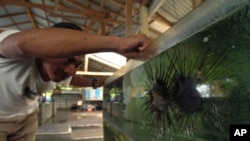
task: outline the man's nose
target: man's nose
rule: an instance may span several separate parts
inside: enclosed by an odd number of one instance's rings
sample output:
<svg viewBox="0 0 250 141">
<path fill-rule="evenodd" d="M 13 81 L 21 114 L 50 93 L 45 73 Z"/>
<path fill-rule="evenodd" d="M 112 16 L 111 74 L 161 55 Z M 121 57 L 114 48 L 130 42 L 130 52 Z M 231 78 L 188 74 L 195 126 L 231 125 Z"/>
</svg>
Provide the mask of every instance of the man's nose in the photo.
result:
<svg viewBox="0 0 250 141">
<path fill-rule="evenodd" d="M 70 64 L 65 68 L 65 72 L 69 75 L 74 75 L 76 73 L 77 69 L 76 69 L 74 64 L 72 64 L 74 63 Z"/>
</svg>

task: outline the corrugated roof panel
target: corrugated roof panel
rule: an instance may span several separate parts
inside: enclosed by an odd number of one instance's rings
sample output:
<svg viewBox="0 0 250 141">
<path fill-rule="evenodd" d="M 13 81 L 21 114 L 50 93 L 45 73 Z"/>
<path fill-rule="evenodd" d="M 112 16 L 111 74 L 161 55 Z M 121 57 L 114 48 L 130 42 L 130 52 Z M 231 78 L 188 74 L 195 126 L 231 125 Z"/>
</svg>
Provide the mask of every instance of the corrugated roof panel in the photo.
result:
<svg viewBox="0 0 250 141">
<path fill-rule="evenodd" d="M 23 24 L 20 24 L 19 26 L 20 30 L 23 30 L 32 29 L 32 28 L 31 24 L 27 23 Z"/>
<path fill-rule="evenodd" d="M 40 24 L 38 25 L 41 25 L 45 27 L 49 26 L 48 25 L 48 24 L 47 20 L 39 17 L 35 17 L 36 22 Z"/>
<path fill-rule="evenodd" d="M 36 15 L 39 15 L 40 17 L 44 17 L 45 19 L 46 15 L 44 11 L 40 9 L 34 8 L 35 9 L 31 9 L 32 13 Z"/>
<path fill-rule="evenodd" d="M 163 3 L 162 7 L 159 8 L 157 12 L 170 22 L 172 23 L 176 23 L 177 22 L 186 15 L 190 12 L 191 12 L 193 8 L 192 5 L 192 0 L 167 0 L 167 1 Z"/>
<path fill-rule="evenodd" d="M 177 12 L 180 17 L 181 18 L 182 18 L 188 13 L 192 10 L 192 2 L 189 0 L 176 0 L 175 4 L 177 9 Z"/>
<path fill-rule="evenodd" d="M 41 1 L 44 1 L 44 5 L 45 4 L 49 6 L 54 6 L 55 5 L 54 2 L 53 2 L 50 0 L 32 0 L 35 1 L 40 1 L 38 3 L 42 4 L 43 2 Z"/>
<path fill-rule="evenodd" d="M 0 16 L 3 16 L 7 14 L 3 8 L 4 7 L 0 6 Z"/>
<path fill-rule="evenodd" d="M 29 24 L 29 17 L 25 14 L 20 15 L 12 16 L 12 18 L 14 21 L 15 22 L 28 22 Z"/>
<path fill-rule="evenodd" d="M 0 22 L 2 26 L 12 25 L 11 24 L 13 23 L 11 19 L 12 18 L 6 17 L 4 18 L 0 18 Z"/>
<path fill-rule="evenodd" d="M 13 14 L 18 13 L 25 12 L 25 9 L 23 7 L 14 5 L 6 5 L 4 6 L 5 8 L 9 14 Z M 3 7 L 0 7 L 1 10 Z M 3 11 L 5 11 L 4 8 Z"/>
<path fill-rule="evenodd" d="M 33 28 L 29 17 L 29 13 L 34 18 L 34 22 L 38 28 L 50 27 L 55 23 L 63 21 L 75 23 L 84 28 L 88 27 L 93 19 L 97 18 L 96 23 L 89 29 L 88 33 L 101 34 L 105 34 L 119 36 L 126 36 L 126 0 L 77 0 L 73 1 L 69 0 L 31 0 L 27 1 L 23 0 L 8 0 L 2 1 L 0 0 L 0 28 L 11 28 L 24 30 L 25 29 Z M 157 34 L 154 38 L 157 38 L 158 32 L 157 33 L 156 28 L 162 29 L 162 26 L 158 24 L 163 24 L 162 23 L 170 26 L 176 23 L 184 16 L 190 12 L 193 8 L 192 4 L 193 0 L 157 0 L 161 5 L 157 5 L 156 7 L 153 7 L 153 13 L 150 17 L 148 25 L 154 29 L 150 29 L 150 33 Z M 140 9 L 142 2 L 150 8 L 150 3 L 157 1 L 153 0 L 149 3 L 147 5 L 145 0 L 134 1 L 132 12 L 134 15 L 137 10 L 137 15 L 133 19 L 133 21 L 140 22 L 139 18 L 140 14 Z M 97 69 L 103 69 L 97 71 L 102 71 L 109 67 L 108 65 L 101 64 L 96 61 L 92 62 L 94 64 L 90 64 L 90 68 Z M 133 24 L 131 31 L 134 34 L 138 33 L 138 30 L 141 24 Z M 104 23 L 105 29 L 105 33 L 99 32 L 102 27 L 99 23 Z M 153 17 L 155 12 L 162 15 L 155 19 Z M 104 2 L 104 6 L 105 7 L 101 8 L 101 2 Z M 29 8 L 30 13 L 27 12 L 25 8 Z M 152 22 L 156 25 L 152 27 Z M 8 12 L 5 11 L 4 7 L 6 8 Z M 26 13 L 26 16 L 21 15 Z M 11 18 L 15 19 L 13 22 Z M 151 11 L 149 8 L 149 12 Z"/>
<path fill-rule="evenodd" d="M 40 0 L 30 0 L 31 2 L 37 4 L 41 4 L 43 2 Z M 43 0 L 46 2 L 48 2 L 48 0 Z"/>
</svg>

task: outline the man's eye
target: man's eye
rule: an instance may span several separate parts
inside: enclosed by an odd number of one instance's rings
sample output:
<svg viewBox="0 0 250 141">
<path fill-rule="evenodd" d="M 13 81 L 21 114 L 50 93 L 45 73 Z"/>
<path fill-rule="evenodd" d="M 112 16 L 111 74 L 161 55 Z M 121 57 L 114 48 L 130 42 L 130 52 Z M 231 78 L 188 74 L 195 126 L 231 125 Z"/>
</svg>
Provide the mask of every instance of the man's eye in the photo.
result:
<svg viewBox="0 0 250 141">
<path fill-rule="evenodd" d="M 70 63 L 74 63 L 75 61 L 75 59 L 73 58 L 67 58 L 67 62 Z"/>
<path fill-rule="evenodd" d="M 75 67 L 77 68 L 83 63 L 79 62 L 77 63 L 75 63 Z"/>
<path fill-rule="evenodd" d="M 74 64 L 75 68 L 77 68 L 83 63 L 79 61 L 78 61 L 74 58 L 67 58 L 67 62 L 70 64 Z"/>
</svg>

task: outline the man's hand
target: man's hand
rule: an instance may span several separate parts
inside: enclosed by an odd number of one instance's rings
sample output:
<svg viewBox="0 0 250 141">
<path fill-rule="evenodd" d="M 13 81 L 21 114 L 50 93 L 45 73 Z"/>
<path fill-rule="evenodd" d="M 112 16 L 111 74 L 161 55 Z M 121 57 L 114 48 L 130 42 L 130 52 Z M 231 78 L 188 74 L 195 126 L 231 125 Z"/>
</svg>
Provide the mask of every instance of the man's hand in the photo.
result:
<svg viewBox="0 0 250 141">
<path fill-rule="evenodd" d="M 142 34 L 137 34 L 139 35 L 135 35 L 124 38 L 121 38 L 120 45 L 120 49 L 119 47 L 118 53 L 127 57 L 128 58 L 137 58 L 141 56 L 140 54 L 150 46 L 151 41 L 146 35 Z"/>
</svg>

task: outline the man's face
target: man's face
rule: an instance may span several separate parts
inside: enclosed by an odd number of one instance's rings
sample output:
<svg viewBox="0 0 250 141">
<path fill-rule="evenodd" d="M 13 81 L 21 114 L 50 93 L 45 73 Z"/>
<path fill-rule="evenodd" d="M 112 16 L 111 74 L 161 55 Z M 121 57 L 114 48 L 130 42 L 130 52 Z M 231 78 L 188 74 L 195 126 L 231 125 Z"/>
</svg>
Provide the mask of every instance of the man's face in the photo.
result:
<svg viewBox="0 0 250 141">
<path fill-rule="evenodd" d="M 54 59 L 43 59 L 43 69 L 45 74 L 48 79 L 53 81 L 55 82 L 59 82 L 65 79 L 70 76 L 74 75 L 76 73 L 77 69 L 82 62 L 83 61 L 83 57 L 81 56 L 77 56 L 75 57 L 66 58 Z"/>
</svg>

